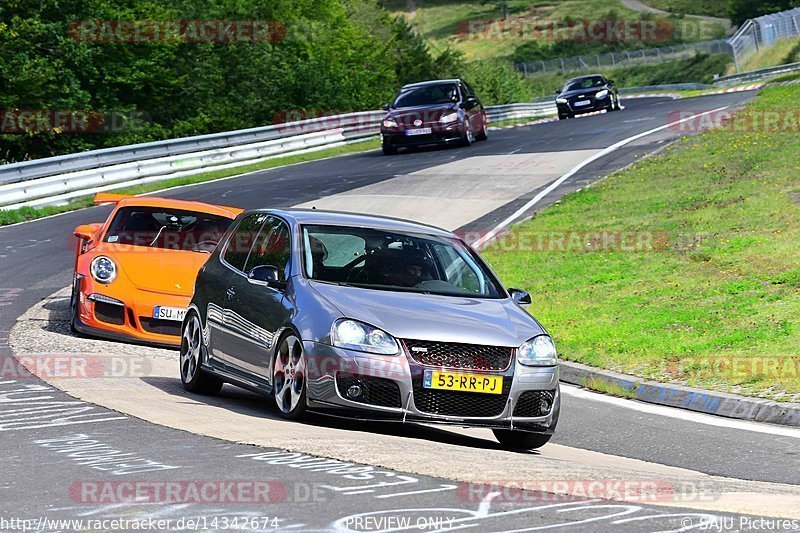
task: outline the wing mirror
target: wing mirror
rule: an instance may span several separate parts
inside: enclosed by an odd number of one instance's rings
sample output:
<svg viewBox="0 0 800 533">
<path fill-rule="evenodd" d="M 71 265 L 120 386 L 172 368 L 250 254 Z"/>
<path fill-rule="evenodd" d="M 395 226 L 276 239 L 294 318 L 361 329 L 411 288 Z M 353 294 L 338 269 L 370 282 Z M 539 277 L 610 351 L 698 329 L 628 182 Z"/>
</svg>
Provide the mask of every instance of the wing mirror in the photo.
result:
<svg viewBox="0 0 800 533">
<path fill-rule="evenodd" d="M 607 84 L 610 86 L 616 85 L 614 84 L 616 83 L 612 80 L 607 80 Z"/>
<path fill-rule="evenodd" d="M 255 283 L 282 290 L 286 287 L 286 282 L 281 280 L 280 272 L 277 267 L 269 265 L 260 265 L 262 266 L 257 266 L 250 270 L 248 274 L 248 280 Z"/>
<path fill-rule="evenodd" d="M 73 232 L 75 236 L 83 241 L 91 241 L 93 238 L 94 230 L 95 228 L 91 225 L 81 225 L 76 228 Z"/>
<path fill-rule="evenodd" d="M 384 111 L 388 111 L 390 109 L 390 105 L 388 103 L 384 103 L 383 105 L 382 103 L 381 109 Z"/>
<path fill-rule="evenodd" d="M 526 291 L 520 289 L 510 288 L 509 287 L 508 291 L 512 299 L 515 303 L 521 307 L 526 307 L 530 306 L 532 302 L 531 297 Z"/>
</svg>

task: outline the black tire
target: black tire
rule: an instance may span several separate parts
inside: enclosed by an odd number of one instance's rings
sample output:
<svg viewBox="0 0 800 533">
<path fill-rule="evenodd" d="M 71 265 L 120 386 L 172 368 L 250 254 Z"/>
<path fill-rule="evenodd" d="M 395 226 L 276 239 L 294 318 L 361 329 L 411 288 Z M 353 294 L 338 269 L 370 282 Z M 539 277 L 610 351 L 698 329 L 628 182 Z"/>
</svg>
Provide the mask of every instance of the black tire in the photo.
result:
<svg viewBox="0 0 800 533">
<path fill-rule="evenodd" d="M 493 432 L 497 440 L 507 449 L 518 451 L 524 451 L 537 449 L 545 445 L 551 439 L 552 435 L 500 429 L 494 429 Z"/>
<path fill-rule="evenodd" d="M 386 146 L 382 146 L 382 151 L 384 155 L 395 155 L 398 153 L 398 149 L 396 147 Z"/>
<path fill-rule="evenodd" d="M 79 319 L 79 313 L 78 309 L 80 294 L 80 289 L 76 279 L 74 279 L 70 302 L 70 329 L 72 333 L 79 334 L 77 327 L 77 323 Z"/>
<path fill-rule="evenodd" d="M 294 332 L 289 332 L 281 338 L 272 367 L 273 371 L 273 394 L 278 411 L 281 417 L 290 420 L 300 420 L 306 417 L 307 409 L 306 364 L 302 346 L 302 342 Z"/>
<path fill-rule="evenodd" d="M 484 118 L 483 125 L 482 129 L 479 134 L 476 135 L 475 138 L 478 141 L 487 141 L 488 139 L 488 124 L 485 117 Z"/>
<path fill-rule="evenodd" d="M 615 106 L 617 111 L 621 110 L 622 108 L 620 102 L 618 94 L 615 98 Z"/>
<path fill-rule="evenodd" d="M 559 114 L 558 116 L 559 120 L 567 120 L 569 118 L 568 115 Z"/>
<path fill-rule="evenodd" d="M 179 357 L 181 379 L 184 389 L 189 392 L 207 395 L 215 395 L 222 389 L 223 382 L 202 369 L 201 362 L 205 356 L 207 348 L 204 341 L 200 320 L 196 312 L 191 311 L 184 320 L 181 337 L 180 358 Z"/>
</svg>

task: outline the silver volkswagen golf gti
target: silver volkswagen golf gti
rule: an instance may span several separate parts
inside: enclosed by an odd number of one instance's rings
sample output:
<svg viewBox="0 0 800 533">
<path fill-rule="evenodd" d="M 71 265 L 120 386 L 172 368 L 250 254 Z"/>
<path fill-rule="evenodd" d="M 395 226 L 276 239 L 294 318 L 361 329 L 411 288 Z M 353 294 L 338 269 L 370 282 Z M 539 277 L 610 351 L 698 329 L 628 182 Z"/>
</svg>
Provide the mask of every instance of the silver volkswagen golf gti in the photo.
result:
<svg viewBox="0 0 800 533">
<path fill-rule="evenodd" d="M 455 234 L 435 227 L 390 218 L 315 210 L 253 210 L 239 216 L 199 273 L 192 302 L 182 326 L 180 373 L 184 387 L 191 392 L 215 394 L 226 382 L 274 397 L 281 416 L 296 420 L 311 411 L 368 420 L 437 423 L 491 428 L 501 444 L 512 449 L 532 449 L 544 445 L 554 433 L 560 410 L 557 357 L 554 343 L 543 327 L 522 308 L 531 302 L 525 291 L 504 288 L 481 258 Z"/>
</svg>

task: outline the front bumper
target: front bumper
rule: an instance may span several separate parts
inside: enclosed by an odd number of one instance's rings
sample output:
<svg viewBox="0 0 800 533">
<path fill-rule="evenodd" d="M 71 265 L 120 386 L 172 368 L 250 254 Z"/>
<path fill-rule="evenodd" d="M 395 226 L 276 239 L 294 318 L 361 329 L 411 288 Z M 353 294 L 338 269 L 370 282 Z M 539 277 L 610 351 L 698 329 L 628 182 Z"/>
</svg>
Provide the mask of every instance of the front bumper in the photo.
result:
<svg viewBox="0 0 800 533">
<path fill-rule="evenodd" d="M 151 344 L 170 347 L 180 346 L 180 334 L 181 322 L 152 319 L 155 307 L 160 306 L 179 308 L 188 308 L 191 297 L 145 291 L 121 284 L 117 286 L 99 284 L 87 276 L 76 276 L 75 285 L 78 289 L 78 313 L 74 327 L 82 333 L 128 342 Z"/>
<path fill-rule="evenodd" d="M 506 371 L 483 372 L 469 369 L 451 369 L 456 372 L 497 375 L 503 375 L 503 395 L 433 390 L 422 388 L 422 379 L 425 369 L 435 368 L 421 365 L 405 355 L 395 356 L 383 356 L 351 351 L 305 340 L 304 345 L 308 368 L 306 381 L 310 409 L 326 414 L 373 421 L 397 421 L 420 422 L 501 429 L 510 429 L 552 434 L 558 419 L 560 408 L 560 394 L 558 384 L 558 367 L 525 367 L 513 361 Z M 360 383 L 369 393 L 357 400 L 349 398 L 346 393 L 349 384 Z M 546 398 L 550 406 L 548 410 L 536 412 L 536 416 L 530 416 L 532 398 L 539 402 Z"/>
<path fill-rule="evenodd" d="M 576 99 L 572 99 L 565 103 L 557 103 L 558 115 L 573 115 L 599 111 L 608 109 L 611 105 L 612 100 L 610 96 L 607 97 L 599 99 L 592 97 L 584 101 L 589 103 L 581 106 L 575 105 Z"/>
<path fill-rule="evenodd" d="M 450 125 L 444 126 L 437 123 L 426 123 L 419 126 L 410 127 L 407 129 L 426 128 L 431 128 L 431 134 L 413 135 L 406 135 L 406 127 L 391 128 L 393 129 L 383 128 L 381 129 L 382 146 L 392 148 L 410 147 L 452 143 L 462 141 L 465 133 L 463 126 L 459 121 Z"/>
</svg>

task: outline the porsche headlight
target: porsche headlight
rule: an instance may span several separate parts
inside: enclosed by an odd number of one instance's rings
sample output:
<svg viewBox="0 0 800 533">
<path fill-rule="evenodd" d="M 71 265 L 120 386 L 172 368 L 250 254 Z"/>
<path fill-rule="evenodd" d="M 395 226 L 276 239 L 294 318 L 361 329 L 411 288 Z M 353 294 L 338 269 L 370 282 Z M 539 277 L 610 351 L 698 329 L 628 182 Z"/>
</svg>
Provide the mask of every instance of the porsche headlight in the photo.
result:
<svg viewBox="0 0 800 533">
<path fill-rule="evenodd" d="M 520 364 L 527 366 L 555 366 L 558 362 L 556 348 L 551 338 L 547 335 L 539 335 L 523 343 L 518 349 L 517 359 Z"/>
<path fill-rule="evenodd" d="M 393 119 L 385 119 L 382 124 L 386 128 L 394 128 L 398 127 L 398 126 L 397 122 Z"/>
<path fill-rule="evenodd" d="M 339 319 L 334 324 L 332 330 L 332 341 L 334 346 L 353 350 L 385 355 L 396 355 L 399 351 L 398 345 L 392 336 L 382 330 L 357 321 L 346 319 Z"/>
<path fill-rule="evenodd" d="M 564 98 L 558 97 L 560 98 L 556 98 L 556 102 L 561 104 L 565 104 L 568 102 L 566 98 Z"/>
<path fill-rule="evenodd" d="M 99 256 L 94 258 L 90 264 L 90 272 L 94 280 L 103 284 L 108 284 L 114 281 L 117 275 L 117 267 L 113 260 L 105 256 Z"/>
<path fill-rule="evenodd" d="M 595 98 L 598 99 L 602 99 L 607 97 L 609 93 L 609 91 L 604 89 L 596 93 Z"/>
<path fill-rule="evenodd" d="M 454 113 L 447 114 L 442 116 L 439 120 L 440 123 L 444 124 L 448 124 L 454 122 L 456 122 L 459 118 L 457 112 L 452 112 Z"/>
</svg>

